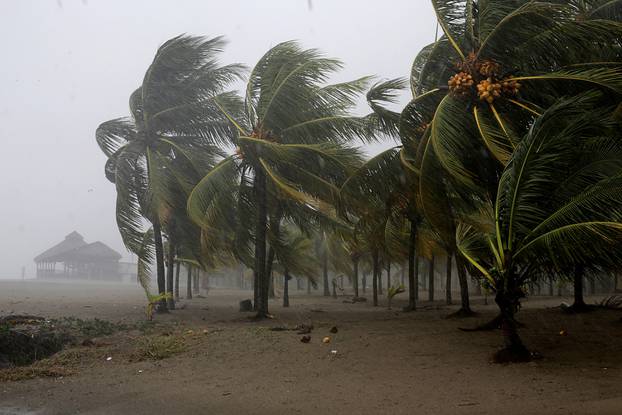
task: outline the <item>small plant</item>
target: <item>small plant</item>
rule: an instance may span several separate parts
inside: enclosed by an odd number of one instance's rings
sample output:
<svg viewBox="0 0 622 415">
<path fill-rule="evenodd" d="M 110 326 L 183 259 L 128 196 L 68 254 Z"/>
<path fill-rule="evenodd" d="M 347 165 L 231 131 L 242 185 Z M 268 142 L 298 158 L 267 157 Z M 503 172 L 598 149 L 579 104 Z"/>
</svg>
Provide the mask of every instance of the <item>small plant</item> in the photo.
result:
<svg viewBox="0 0 622 415">
<path fill-rule="evenodd" d="M 167 300 L 172 298 L 171 293 L 163 293 L 156 295 L 152 295 L 147 292 L 148 303 L 146 307 L 146 312 L 147 320 L 151 321 L 153 318 L 153 314 L 158 303 L 163 300 Z"/>
<path fill-rule="evenodd" d="M 405 292 L 405 288 L 403 284 L 401 284 L 396 287 L 397 286 L 390 286 L 387 292 L 388 304 L 388 309 L 391 309 L 392 298 L 399 294 Z"/>
</svg>

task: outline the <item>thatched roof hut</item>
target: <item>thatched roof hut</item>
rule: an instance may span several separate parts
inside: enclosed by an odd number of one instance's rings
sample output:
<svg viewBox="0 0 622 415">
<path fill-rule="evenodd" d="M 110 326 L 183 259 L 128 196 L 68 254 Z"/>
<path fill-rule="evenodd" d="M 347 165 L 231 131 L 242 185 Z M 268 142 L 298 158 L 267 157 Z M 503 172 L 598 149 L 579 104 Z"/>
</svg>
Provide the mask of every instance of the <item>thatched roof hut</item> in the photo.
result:
<svg viewBox="0 0 622 415">
<path fill-rule="evenodd" d="M 65 278 L 119 280 L 119 261 L 123 256 L 100 241 L 89 243 L 85 242 L 83 236 L 74 230 L 62 241 L 35 257 L 34 260 L 37 264 L 37 278 Z M 58 271 L 55 264 L 62 263 L 63 269 Z"/>
</svg>

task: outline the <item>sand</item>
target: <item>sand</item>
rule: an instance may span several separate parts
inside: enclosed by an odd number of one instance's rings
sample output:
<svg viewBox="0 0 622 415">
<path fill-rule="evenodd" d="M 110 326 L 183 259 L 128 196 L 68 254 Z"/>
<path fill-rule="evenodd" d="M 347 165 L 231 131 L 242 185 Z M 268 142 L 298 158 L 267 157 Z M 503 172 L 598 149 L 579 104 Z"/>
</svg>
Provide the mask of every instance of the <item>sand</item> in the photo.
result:
<svg viewBox="0 0 622 415">
<path fill-rule="evenodd" d="M 132 361 L 126 346 L 142 334 L 135 329 L 100 340 L 109 345 L 83 357 L 71 376 L 0 383 L 0 414 L 330 414 L 622 414 L 622 312 L 604 309 L 581 315 L 564 315 L 554 306 L 569 299 L 537 297 L 528 299 L 518 317 L 528 326 L 520 332 L 528 346 L 542 354 L 543 359 L 525 364 L 496 365 L 489 358 L 501 343 L 500 332 L 473 333 L 457 330 L 494 317 L 495 307 L 475 298 L 474 309 L 480 313 L 477 318 L 457 320 L 444 318 L 457 307 L 424 302 L 416 313 L 402 313 L 403 298 L 394 302 L 394 311 L 364 303 L 346 304 L 343 297 L 335 299 L 293 291 L 290 309 L 281 308 L 279 298 L 270 305 L 276 319 L 251 323 L 248 313 L 238 313 L 238 301 L 249 297 L 250 292 L 212 289 L 207 298 L 179 302 L 187 308 L 157 318 L 159 331 L 170 331 L 187 337 L 187 350 L 161 361 Z M 54 317 L 70 316 L 104 319 L 132 324 L 144 320 L 142 291 L 134 285 L 40 283 L 42 282 L 0 282 L 0 314 L 25 313 Z M 302 343 L 295 331 L 270 331 L 269 327 L 293 327 L 300 323 L 313 324 L 310 343 Z M 322 343 L 323 336 L 331 336 L 331 343 Z M 336 334 L 328 333 L 332 326 L 339 328 Z"/>
</svg>

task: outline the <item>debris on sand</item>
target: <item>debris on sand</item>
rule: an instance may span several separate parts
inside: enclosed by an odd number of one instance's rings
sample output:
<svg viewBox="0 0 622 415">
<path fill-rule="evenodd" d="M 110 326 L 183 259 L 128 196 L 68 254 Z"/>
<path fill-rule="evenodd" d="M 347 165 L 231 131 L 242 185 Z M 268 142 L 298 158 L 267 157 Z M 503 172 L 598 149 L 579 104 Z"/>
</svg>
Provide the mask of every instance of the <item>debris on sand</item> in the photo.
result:
<svg viewBox="0 0 622 415">
<path fill-rule="evenodd" d="M 86 339 L 82 341 L 81 345 L 86 347 L 90 347 L 95 346 L 95 342 L 91 339 Z"/>
<path fill-rule="evenodd" d="M 347 303 L 352 304 L 360 302 L 366 302 L 367 300 L 367 298 L 363 297 L 353 297 L 352 299 L 348 300 L 343 300 L 343 303 Z"/>
<path fill-rule="evenodd" d="M 306 325 L 308 324 L 300 324 L 295 327 L 295 330 L 297 330 L 297 334 L 308 334 L 312 332 L 313 328 L 314 328 L 312 324 Z"/>
<path fill-rule="evenodd" d="M 333 326 L 329 331 L 329 332 L 334 334 L 338 332 L 338 328 L 335 326 Z"/>
<path fill-rule="evenodd" d="M 331 342 L 331 338 L 328 336 L 327 336 L 323 338 L 322 341 L 325 344 L 327 344 Z"/>
<path fill-rule="evenodd" d="M 276 326 L 268 329 L 268 330 L 273 331 L 288 331 L 295 330 L 284 326 Z"/>
<path fill-rule="evenodd" d="M 303 343 L 309 343 L 311 339 L 311 336 L 305 335 L 306 336 L 302 336 L 300 340 Z"/>
</svg>

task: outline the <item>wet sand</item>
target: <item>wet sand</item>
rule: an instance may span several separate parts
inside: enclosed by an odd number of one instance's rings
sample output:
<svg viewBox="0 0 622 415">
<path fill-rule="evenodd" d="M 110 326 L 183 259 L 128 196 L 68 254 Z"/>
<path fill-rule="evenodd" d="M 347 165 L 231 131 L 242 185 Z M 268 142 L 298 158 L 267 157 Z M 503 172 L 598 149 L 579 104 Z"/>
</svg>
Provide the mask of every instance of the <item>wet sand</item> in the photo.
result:
<svg viewBox="0 0 622 415">
<path fill-rule="evenodd" d="M 283 309 L 278 298 L 270 305 L 276 319 L 251 323 L 248 313 L 238 313 L 238 301 L 250 297 L 252 292 L 212 289 L 206 299 L 180 300 L 186 308 L 157 318 L 159 329 L 192 334 L 186 351 L 161 361 L 132 361 L 124 349 L 127 340 L 141 335 L 134 330 L 109 337 L 108 348 L 88 355 L 72 376 L 0 383 L 0 414 L 240 414 L 328 414 L 622 414 L 622 311 L 600 310 L 580 315 L 564 315 L 555 306 L 569 299 L 540 297 L 528 299 L 518 318 L 528 326 L 520 332 L 528 346 L 542 354 L 543 359 L 525 364 L 498 365 L 490 363 L 490 357 L 502 342 L 500 332 L 462 332 L 457 327 L 470 327 L 494 317 L 496 307 L 482 305 L 482 299 L 473 300 L 479 317 L 459 320 L 444 318 L 458 307 L 423 301 L 417 313 L 401 313 L 404 298 L 394 301 L 393 310 L 386 310 L 386 302 L 375 308 L 368 303 L 346 304 L 343 296 L 336 299 L 293 291 L 290 309 Z M 144 320 L 144 295 L 140 288 L 133 285 L 40 283 L 42 282 L 0 282 L 0 314 L 23 313 L 54 317 L 98 318 L 130 324 Z M 310 343 L 304 344 L 295 331 L 269 331 L 270 327 L 291 327 L 303 323 L 314 325 Z M 338 327 L 338 334 L 328 333 L 332 325 Z M 323 336 L 331 336 L 331 343 L 322 343 Z"/>
</svg>

